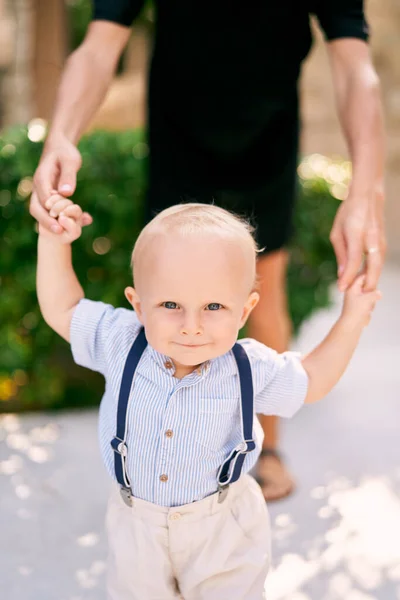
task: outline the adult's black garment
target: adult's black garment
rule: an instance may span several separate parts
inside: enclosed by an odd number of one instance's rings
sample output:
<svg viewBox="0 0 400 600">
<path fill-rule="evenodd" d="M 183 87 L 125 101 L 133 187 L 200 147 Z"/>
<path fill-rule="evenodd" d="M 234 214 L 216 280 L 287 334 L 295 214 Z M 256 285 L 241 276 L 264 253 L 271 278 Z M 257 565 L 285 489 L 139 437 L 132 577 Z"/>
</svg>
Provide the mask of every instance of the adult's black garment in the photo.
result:
<svg viewBox="0 0 400 600">
<path fill-rule="evenodd" d="M 298 146 L 298 104 L 297 85 L 301 64 L 311 48 L 310 14 L 316 15 L 327 39 L 350 37 L 366 40 L 368 36 L 362 0 L 241 0 L 157 0 L 156 5 L 156 33 L 150 73 L 149 97 L 150 185 L 148 203 L 148 214 L 185 199 L 211 201 L 250 217 L 257 225 L 258 243 L 268 251 L 283 247 L 289 235 L 295 189 Z M 144 4 L 144 0 L 94 0 L 94 18 L 130 26 Z"/>
</svg>

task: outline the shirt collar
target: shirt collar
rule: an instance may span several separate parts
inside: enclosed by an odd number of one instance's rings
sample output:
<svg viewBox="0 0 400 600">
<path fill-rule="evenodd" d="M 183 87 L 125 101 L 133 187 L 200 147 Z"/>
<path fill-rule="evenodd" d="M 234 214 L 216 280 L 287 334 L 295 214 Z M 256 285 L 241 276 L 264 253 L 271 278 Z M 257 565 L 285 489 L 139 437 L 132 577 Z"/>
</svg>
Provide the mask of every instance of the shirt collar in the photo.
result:
<svg viewBox="0 0 400 600">
<path fill-rule="evenodd" d="M 155 350 L 154 348 L 149 345 L 148 348 L 151 357 L 154 362 L 166 373 L 173 376 L 175 372 L 174 364 L 170 357 L 164 355 Z M 204 376 L 209 372 L 212 360 L 208 360 L 203 363 L 196 368 L 191 375 Z"/>
</svg>

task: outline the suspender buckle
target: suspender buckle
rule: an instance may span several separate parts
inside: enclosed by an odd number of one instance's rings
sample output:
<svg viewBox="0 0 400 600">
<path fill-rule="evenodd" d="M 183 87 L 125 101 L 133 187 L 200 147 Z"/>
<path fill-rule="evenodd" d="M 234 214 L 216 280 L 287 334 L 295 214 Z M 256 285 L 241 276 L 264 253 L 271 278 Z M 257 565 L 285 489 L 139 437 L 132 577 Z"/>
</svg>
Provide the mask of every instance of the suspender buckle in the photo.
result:
<svg viewBox="0 0 400 600">
<path fill-rule="evenodd" d="M 132 493 L 131 489 L 125 487 L 121 487 L 120 489 L 120 493 L 122 498 L 124 502 L 128 507 L 132 507 L 133 503 Z"/>
<path fill-rule="evenodd" d="M 127 457 L 127 446 L 124 440 L 122 440 L 115 436 L 111 442 L 111 445 L 112 449 L 123 457 Z"/>
<path fill-rule="evenodd" d="M 248 440 L 244 440 L 243 444 L 242 442 L 242 447 L 240 453 L 242 454 L 246 454 L 254 450 L 256 446 L 254 440 L 252 439 Z"/>
<path fill-rule="evenodd" d="M 227 496 L 229 491 L 229 484 L 227 485 L 223 485 L 219 484 L 218 489 L 218 503 L 223 503 Z"/>
</svg>

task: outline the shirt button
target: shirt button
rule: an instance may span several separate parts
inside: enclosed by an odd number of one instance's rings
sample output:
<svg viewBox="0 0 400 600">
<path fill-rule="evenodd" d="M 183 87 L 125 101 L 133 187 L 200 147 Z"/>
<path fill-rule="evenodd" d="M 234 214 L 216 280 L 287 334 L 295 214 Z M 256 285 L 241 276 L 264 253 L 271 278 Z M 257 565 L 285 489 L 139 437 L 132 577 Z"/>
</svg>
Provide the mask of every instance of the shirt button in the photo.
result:
<svg viewBox="0 0 400 600">
<path fill-rule="evenodd" d="M 168 475 L 164 474 L 163 473 L 160 477 L 160 481 L 165 482 L 169 481 L 168 480 Z"/>
<path fill-rule="evenodd" d="M 170 520 L 179 520 L 181 518 L 181 514 L 179 512 L 175 512 L 170 515 Z"/>
<path fill-rule="evenodd" d="M 166 361 L 164 364 L 165 368 L 168 369 L 172 369 L 173 367 L 173 365 L 171 361 Z"/>
<path fill-rule="evenodd" d="M 173 437 L 173 431 L 170 429 L 168 429 L 165 433 L 166 437 L 171 438 Z"/>
</svg>

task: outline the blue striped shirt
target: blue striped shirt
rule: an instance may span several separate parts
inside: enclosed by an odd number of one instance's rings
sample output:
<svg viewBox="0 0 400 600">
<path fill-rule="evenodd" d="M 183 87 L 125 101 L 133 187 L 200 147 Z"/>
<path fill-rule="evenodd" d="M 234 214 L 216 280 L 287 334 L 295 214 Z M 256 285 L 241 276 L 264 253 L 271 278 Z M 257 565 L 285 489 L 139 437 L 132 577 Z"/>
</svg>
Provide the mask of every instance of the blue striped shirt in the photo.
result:
<svg viewBox="0 0 400 600">
<path fill-rule="evenodd" d="M 236 362 L 231 351 L 206 363 L 189 375 L 180 380 L 173 376 L 173 366 L 170 359 L 148 345 L 137 368 L 129 402 L 127 419 L 128 475 L 131 482 L 133 495 L 159 505 L 173 507 L 199 500 L 217 491 L 217 471 L 229 453 L 241 440 L 240 391 Z M 116 432 L 116 416 L 120 383 L 127 354 L 142 325 L 133 311 L 83 299 L 74 310 L 70 335 L 72 353 L 76 363 L 103 374 L 106 385 L 100 408 L 99 423 L 99 439 L 102 456 L 107 470 L 114 479 L 114 454 L 110 444 Z M 291 417 L 303 404 L 307 389 L 308 379 L 297 353 L 289 352 L 279 354 L 253 339 L 240 340 L 248 355 L 252 370 L 255 400 L 255 412 L 283 417 Z M 243 471 L 248 472 L 254 465 L 258 457 L 263 437 L 259 421 L 254 419 L 254 438 L 258 448 L 246 456 Z"/>
</svg>

